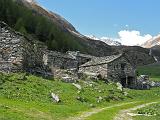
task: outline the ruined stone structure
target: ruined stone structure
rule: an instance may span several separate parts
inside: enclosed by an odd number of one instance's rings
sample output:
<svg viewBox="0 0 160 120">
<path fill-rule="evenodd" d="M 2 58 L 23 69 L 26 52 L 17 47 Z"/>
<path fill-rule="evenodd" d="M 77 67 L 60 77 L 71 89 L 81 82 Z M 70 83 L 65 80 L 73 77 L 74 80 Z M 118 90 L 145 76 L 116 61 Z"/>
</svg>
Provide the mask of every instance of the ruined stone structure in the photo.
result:
<svg viewBox="0 0 160 120">
<path fill-rule="evenodd" d="M 127 60 L 123 54 L 104 57 L 97 57 L 79 53 L 79 52 L 68 51 L 67 53 L 62 53 L 48 50 L 46 45 L 45 45 L 41 42 L 33 40 L 31 40 L 23 35 L 17 32 L 12 29 L 6 24 L 4 22 L 0 22 L 0 71 L 3 72 L 17 72 L 24 71 L 32 73 L 39 74 L 45 76 L 53 76 L 53 74 L 56 78 L 56 75 L 61 78 L 65 78 L 68 79 L 73 78 L 77 78 L 78 80 L 78 73 L 82 73 L 83 74 L 87 73 L 91 75 L 95 75 L 95 74 L 101 79 L 116 81 L 120 81 L 121 82 L 123 86 L 131 86 L 134 84 L 135 80 L 135 76 L 134 71 L 131 65 Z"/>
<path fill-rule="evenodd" d="M 92 56 L 79 53 L 80 52 L 69 51 L 66 53 L 62 53 L 54 51 L 50 51 L 48 50 L 44 56 L 46 65 L 56 67 L 54 68 L 67 69 L 78 69 L 79 66 L 89 61 L 90 59 L 91 61 Z"/>
<path fill-rule="evenodd" d="M 3 72 L 14 72 L 25 71 L 33 73 L 44 74 L 48 74 L 46 73 L 50 72 L 49 68 L 44 64 L 43 57 L 45 50 L 47 49 L 42 43 L 37 41 L 33 41 L 29 39 L 23 35 L 17 32 L 12 29 L 6 24 L 4 22 L 0 22 L 0 71 Z"/>
<path fill-rule="evenodd" d="M 118 54 L 120 55 L 116 55 L 104 57 L 96 57 L 92 58 L 92 60 L 80 66 L 79 72 L 80 72 L 92 75 L 93 74 L 97 75 L 100 79 L 103 79 L 111 81 L 119 82 L 125 87 L 130 87 L 135 85 L 136 80 L 135 73 L 133 68 L 129 62 L 125 57 L 124 54 Z"/>
</svg>

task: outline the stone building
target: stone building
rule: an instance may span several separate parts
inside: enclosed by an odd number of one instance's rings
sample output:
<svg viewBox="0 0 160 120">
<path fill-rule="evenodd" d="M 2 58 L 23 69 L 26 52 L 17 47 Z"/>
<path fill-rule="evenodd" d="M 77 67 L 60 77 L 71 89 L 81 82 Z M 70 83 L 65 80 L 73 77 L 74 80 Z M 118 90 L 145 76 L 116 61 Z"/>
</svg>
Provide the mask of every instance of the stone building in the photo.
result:
<svg viewBox="0 0 160 120">
<path fill-rule="evenodd" d="M 129 62 L 126 58 L 124 54 L 118 54 L 120 55 L 116 55 L 104 57 L 94 57 L 88 62 L 80 66 L 79 72 L 88 74 L 92 75 L 96 75 L 101 79 L 103 79 L 111 81 L 119 82 L 125 87 L 131 87 L 135 85 L 136 83 L 136 81 L 135 72 L 133 68 Z"/>
<path fill-rule="evenodd" d="M 45 74 L 45 75 L 51 71 L 44 63 L 44 61 L 43 56 L 47 48 L 43 43 L 37 41 L 33 41 L 29 39 L 23 35 L 17 32 L 12 29 L 6 24 L 4 22 L 0 22 L 0 71 L 3 72 L 16 72 L 25 71 L 38 74 Z"/>
<path fill-rule="evenodd" d="M 44 45 L 44 43 L 30 39 L 19 33 L 15 31 L 6 24 L 4 22 L 0 22 L 0 71 L 3 72 L 17 72 L 24 71 L 32 73 L 39 74 L 45 76 L 52 76 L 58 74 L 65 78 L 69 78 L 68 75 L 71 75 L 72 69 L 74 72 L 72 76 L 70 77 L 74 77 L 76 78 L 77 73 L 89 73 L 90 75 L 94 75 L 96 74 L 99 78 L 104 79 L 115 81 L 119 81 L 121 82 L 123 86 L 129 86 L 133 85 L 135 81 L 135 77 L 134 70 L 129 62 L 125 57 L 123 54 L 104 57 L 96 57 L 84 54 L 82 54 L 78 52 L 69 51 L 66 53 L 62 53 L 48 50 L 46 45 Z M 69 74 L 65 71 L 67 70 L 71 70 Z M 59 71 L 61 72 L 55 72 L 55 69 Z"/>
<path fill-rule="evenodd" d="M 54 51 L 51 51 L 47 50 L 44 55 L 43 57 L 46 65 L 51 66 L 55 67 L 53 68 L 68 69 L 77 69 L 78 71 L 79 66 L 91 60 L 92 56 L 84 54 L 82 54 L 77 51 L 78 52 L 73 51 L 69 51 L 65 53 L 58 52 Z"/>
</svg>

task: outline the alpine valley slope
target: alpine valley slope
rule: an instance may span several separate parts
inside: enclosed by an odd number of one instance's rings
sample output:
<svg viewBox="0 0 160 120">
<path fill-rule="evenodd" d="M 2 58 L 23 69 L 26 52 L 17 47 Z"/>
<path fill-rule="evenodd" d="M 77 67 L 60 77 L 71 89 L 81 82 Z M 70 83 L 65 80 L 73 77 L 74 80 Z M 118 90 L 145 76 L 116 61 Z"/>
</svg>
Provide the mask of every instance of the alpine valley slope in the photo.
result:
<svg viewBox="0 0 160 120">
<path fill-rule="evenodd" d="M 18 31 L 21 32 L 21 31 L 25 33 L 27 32 L 26 36 L 31 37 L 34 41 L 34 39 L 39 40 L 47 44 L 50 49 L 55 50 L 62 52 L 65 52 L 69 50 L 74 51 L 79 51 L 83 53 L 90 54 L 96 56 L 105 56 L 109 55 L 118 54 L 121 52 L 124 52 L 130 55 L 127 56 L 135 56 L 136 61 L 140 61 L 135 63 L 145 64 L 152 63 L 154 62 L 154 59 L 149 54 L 149 49 L 142 49 L 141 47 L 119 46 L 111 46 L 99 40 L 94 40 L 85 36 L 81 34 L 75 29 L 73 25 L 69 23 L 69 22 L 59 15 L 55 13 L 49 11 L 40 6 L 35 0 L 1 0 L 0 3 L 0 20 L 5 22 L 6 23 L 11 27 L 15 29 L 19 27 Z M 48 31 L 46 31 L 47 27 L 53 27 Z M 58 44 L 55 49 L 55 44 Z M 54 46 L 49 46 L 52 45 Z"/>
<path fill-rule="evenodd" d="M 145 48 L 149 48 L 153 47 L 157 45 L 160 45 L 160 34 L 156 36 L 147 41 L 141 45 L 141 46 Z"/>
<path fill-rule="evenodd" d="M 116 52 L 115 49 L 101 41 L 97 40 L 93 41 L 85 36 L 81 34 L 75 29 L 73 25 L 66 20 L 66 19 L 55 13 L 47 10 L 42 7 L 34 0 L 15 0 L 20 4 L 22 4 L 29 9 L 31 9 L 36 15 L 43 16 L 47 18 L 52 21 L 53 24 L 57 25 L 59 29 L 63 32 L 69 33 L 68 34 L 70 37 L 71 35 L 73 39 L 80 44 L 81 44 L 82 49 L 86 49 L 83 51 L 82 51 L 78 49 L 74 49 L 80 51 L 84 53 L 91 54 L 97 56 L 103 56 L 110 55 Z"/>
<path fill-rule="evenodd" d="M 149 48 L 150 50 L 150 55 L 154 56 L 154 58 L 158 63 L 160 60 L 160 34 L 156 36 L 147 41 L 141 45 L 141 46 L 145 48 Z"/>
</svg>

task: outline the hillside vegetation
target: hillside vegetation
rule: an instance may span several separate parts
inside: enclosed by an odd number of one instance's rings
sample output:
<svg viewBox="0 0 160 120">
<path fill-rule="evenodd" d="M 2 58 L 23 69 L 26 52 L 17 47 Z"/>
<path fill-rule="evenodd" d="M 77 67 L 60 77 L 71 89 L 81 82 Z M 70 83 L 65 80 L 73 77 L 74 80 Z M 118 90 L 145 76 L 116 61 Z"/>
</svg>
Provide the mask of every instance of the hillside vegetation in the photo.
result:
<svg viewBox="0 0 160 120">
<path fill-rule="evenodd" d="M 139 66 L 138 69 L 138 74 L 141 75 L 150 75 L 148 76 L 152 79 L 150 80 L 156 81 L 160 81 L 160 64 L 158 63 L 154 63 L 156 64 L 152 64 L 144 66 Z"/>
<path fill-rule="evenodd" d="M 123 92 L 117 89 L 116 90 L 117 86 L 113 83 L 107 85 L 102 82 L 82 82 L 78 83 L 82 86 L 82 90 L 78 90 L 76 87 L 71 84 L 64 83 L 60 81 L 56 80 L 47 80 L 40 77 L 37 77 L 32 75 L 28 75 L 21 73 L 17 74 L 1 74 L 0 77 L 0 119 L 24 120 L 28 120 L 36 119 L 34 120 L 46 119 L 46 120 L 50 119 L 54 119 L 54 120 L 71 116 L 75 114 L 77 114 L 81 111 L 84 111 L 89 109 L 93 107 L 102 106 L 109 104 L 113 103 L 111 102 L 121 101 L 125 99 L 130 99 L 129 96 L 124 96 Z M 60 103 L 56 103 L 52 100 L 51 95 L 52 92 L 59 95 L 61 101 Z"/>
<path fill-rule="evenodd" d="M 73 36 L 66 30 L 61 29 L 57 24 L 55 24 L 50 20 L 48 18 L 41 15 L 39 15 L 33 10 L 29 9 L 22 4 L 19 0 L 0 0 L 0 21 L 2 21 L 6 22 L 6 23 L 17 31 L 21 32 L 22 33 L 35 39 L 39 40 L 43 42 L 47 45 L 49 49 L 54 50 L 60 51 L 64 52 L 70 50 L 74 50 L 87 51 L 87 47 L 81 42 L 76 38 Z"/>
<path fill-rule="evenodd" d="M 143 119 L 148 120 L 159 120 L 160 118 L 160 104 L 158 103 L 156 104 L 155 104 L 142 108 L 137 110 L 135 113 L 140 114 L 142 114 L 133 118 L 135 119 L 133 120 L 145 120 Z"/>
<path fill-rule="evenodd" d="M 124 91 L 117 89 L 117 85 L 115 83 L 111 83 L 107 84 L 101 81 L 94 82 L 92 81 L 79 81 L 79 85 L 83 88 L 80 90 L 70 83 L 64 83 L 58 80 L 49 80 L 34 76 L 23 73 L 18 73 L 16 74 L 0 74 L 0 119 L 11 120 L 49 120 L 64 119 L 68 117 L 78 115 L 83 111 L 87 111 L 95 107 L 100 107 L 109 106 L 115 104 L 123 103 L 129 101 L 145 101 L 154 99 L 155 100 L 160 97 L 158 95 L 159 91 L 158 87 L 151 90 L 139 91 L 141 90 L 131 90 L 127 89 Z M 57 103 L 54 102 L 51 96 L 52 92 L 56 94 L 60 97 L 61 102 Z"/>
</svg>

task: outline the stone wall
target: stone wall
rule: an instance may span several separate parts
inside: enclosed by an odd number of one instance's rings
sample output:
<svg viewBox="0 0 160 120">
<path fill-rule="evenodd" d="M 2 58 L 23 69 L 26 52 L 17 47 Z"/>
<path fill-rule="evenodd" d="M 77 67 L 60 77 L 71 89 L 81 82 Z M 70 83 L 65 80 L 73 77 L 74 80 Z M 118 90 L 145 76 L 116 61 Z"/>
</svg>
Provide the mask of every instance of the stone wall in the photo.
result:
<svg viewBox="0 0 160 120">
<path fill-rule="evenodd" d="M 28 38 L 21 34 L 17 32 L 12 29 L 6 24 L 2 22 L 0 22 L 0 71 L 3 72 L 16 72 L 25 71 L 33 73 L 46 75 L 47 73 L 51 73 L 51 71 L 48 66 L 44 64 L 44 61 L 43 56 L 47 50 L 47 48 L 43 43 L 33 40 L 28 39 Z"/>
<path fill-rule="evenodd" d="M 0 25 L 0 71 L 6 72 L 13 71 L 21 71 L 23 68 L 22 62 L 23 60 L 23 54 L 22 56 L 23 52 L 22 51 L 21 40 L 24 38 L 17 33 L 11 30 L 5 23 L 1 22 Z"/>
<path fill-rule="evenodd" d="M 85 66 L 81 66 L 79 70 L 80 73 L 88 73 L 92 74 L 94 73 L 98 75 L 99 75 L 100 78 L 110 81 L 121 82 L 124 86 L 128 85 L 133 86 L 135 83 L 136 82 L 135 77 L 134 71 L 130 63 L 126 60 L 124 56 L 122 54 L 122 56 L 110 62 L 108 62 L 101 64 Z"/>
<path fill-rule="evenodd" d="M 126 58 L 122 56 L 123 57 L 118 58 L 118 59 L 113 61 L 113 62 L 108 63 L 108 79 L 113 80 L 111 81 L 119 82 L 125 87 L 135 87 L 136 81 L 135 71 L 131 65 L 127 60 L 128 59 L 124 59 Z"/>
<path fill-rule="evenodd" d="M 123 57 L 118 58 L 118 59 L 113 61 L 109 63 L 108 64 L 108 77 L 110 77 L 112 79 L 116 80 L 120 80 L 122 78 L 126 78 L 126 76 L 134 77 L 134 71 L 130 63 L 122 56 Z"/>
<path fill-rule="evenodd" d="M 99 76 L 103 79 L 107 79 L 108 75 L 108 65 L 106 64 L 103 64 L 99 65 L 94 66 L 96 65 L 93 66 L 81 67 L 80 66 L 79 72 L 81 73 L 88 74 L 88 73 L 92 74 L 101 75 Z"/>
<path fill-rule="evenodd" d="M 15 31 L 6 24 L 4 22 L 0 22 L 0 71 L 3 72 L 13 72 L 26 71 L 32 73 L 44 75 L 49 74 L 53 74 L 55 69 L 74 69 L 78 70 L 78 66 L 86 62 L 90 59 L 88 56 L 81 54 L 78 53 L 80 52 L 76 52 L 70 51 L 66 53 L 62 53 L 48 50 L 46 46 L 41 42 L 34 40 L 30 39 L 27 37 Z"/>
<path fill-rule="evenodd" d="M 45 55 L 45 60 L 47 65 L 50 66 L 57 68 L 66 69 L 78 68 L 77 67 L 78 63 L 77 59 L 72 56 L 70 56 L 70 55 L 66 53 L 62 53 L 54 51 L 47 51 Z"/>
</svg>

